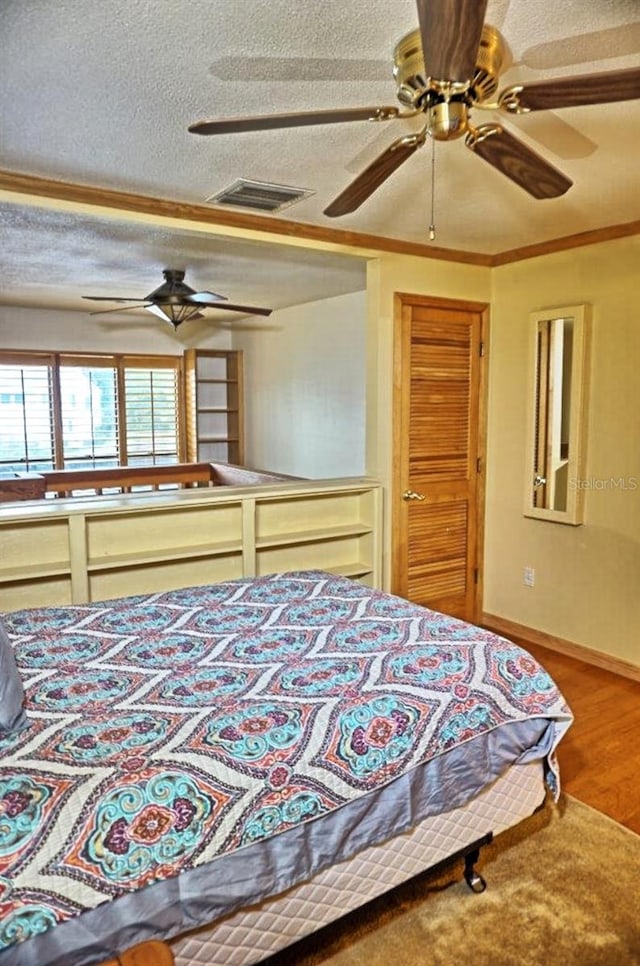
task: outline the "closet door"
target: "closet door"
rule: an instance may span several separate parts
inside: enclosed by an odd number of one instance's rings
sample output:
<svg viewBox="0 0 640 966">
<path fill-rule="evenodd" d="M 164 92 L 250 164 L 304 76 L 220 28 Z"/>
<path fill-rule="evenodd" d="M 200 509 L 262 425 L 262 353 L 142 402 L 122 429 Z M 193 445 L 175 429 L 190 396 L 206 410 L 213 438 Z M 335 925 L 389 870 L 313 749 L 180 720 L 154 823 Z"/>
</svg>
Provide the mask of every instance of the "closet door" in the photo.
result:
<svg viewBox="0 0 640 966">
<path fill-rule="evenodd" d="M 397 299 L 395 358 L 394 427 L 393 585 L 395 592 L 425 606 L 472 621 L 477 619 L 481 597 L 480 591 L 484 492 L 484 330 L 487 324 L 487 307 L 483 304 L 401 295 Z"/>
</svg>

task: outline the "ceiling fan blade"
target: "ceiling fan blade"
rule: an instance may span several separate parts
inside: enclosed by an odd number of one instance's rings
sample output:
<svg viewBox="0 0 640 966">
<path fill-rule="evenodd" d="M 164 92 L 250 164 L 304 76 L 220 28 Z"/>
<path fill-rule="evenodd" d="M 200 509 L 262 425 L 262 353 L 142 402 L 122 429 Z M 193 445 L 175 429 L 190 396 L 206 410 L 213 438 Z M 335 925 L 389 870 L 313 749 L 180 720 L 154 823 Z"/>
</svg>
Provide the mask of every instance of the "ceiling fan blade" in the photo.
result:
<svg viewBox="0 0 640 966">
<path fill-rule="evenodd" d="M 142 305 L 140 304 L 131 305 L 110 309 L 91 312 L 88 314 L 92 315 L 98 315 L 105 314 L 128 311 L 135 309 L 146 308 L 148 307 L 148 303 L 143 303 Z M 82 298 L 88 298 L 87 296 Z"/>
<path fill-rule="evenodd" d="M 206 307 L 211 308 L 217 308 L 221 310 L 225 310 L 263 316 L 268 316 L 272 313 L 272 309 L 263 308 L 252 306 L 247 306 L 232 304 L 225 302 L 218 304 L 211 304 Z"/>
<path fill-rule="evenodd" d="M 206 292 L 195 292 L 188 297 L 188 301 L 193 303 L 206 305 L 207 304 L 215 304 L 215 303 L 227 301 L 227 296 L 205 291 Z"/>
<path fill-rule="evenodd" d="M 100 297 L 82 296 L 82 298 L 95 301 L 104 301 L 124 303 L 127 302 L 145 302 L 148 300 L 145 298 L 129 298 L 107 297 Z"/>
<path fill-rule="evenodd" d="M 623 70 L 576 76 L 556 78 L 506 89 L 500 96 L 500 106 L 506 110 L 515 112 L 554 109 L 604 103 L 610 103 L 640 98 L 640 68 L 631 68 Z"/>
<path fill-rule="evenodd" d="M 417 0 L 417 5 L 426 75 L 436 80 L 464 82 L 473 79 L 488 0 Z"/>
<path fill-rule="evenodd" d="M 560 115 L 550 111 L 544 111 L 531 114 L 511 114 L 509 123 L 519 129 L 528 139 L 536 141 L 540 146 L 553 153 L 557 158 L 570 159 L 588 157 L 597 150 L 598 145 L 575 127 L 566 122 Z"/>
<path fill-rule="evenodd" d="M 640 48 L 640 20 L 573 36 L 569 45 L 565 36 L 558 39 L 537 44 L 523 51 L 520 60 L 522 64 L 536 70 L 550 70 L 560 67 L 564 68 L 577 64 L 588 64 L 626 55 L 635 56 Z M 491 22 L 499 27 L 494 18 L 494 7 L 492 3 L 491 14 Z"/>
<path fill-rule="evenodd" d="M 396 140 L 363 171 L 348 186 L 323 212 L 329 217 L 336 217 L 353 212 L 405 161 L 423 144 L 426 136 L 424 132 L 419 132 Z"/>
<path fill-rule="evenodd" d="M 204 135 L 248 132 L 253 131 L 367 120 L 381 121 L 394 119 L 400 116 L 400 110 L 395 107 L 374 106 L 376 107 L 351 108 L 245 117 L 231 117 L 199 121 L 189 126 L 189 132 Z"/>
<path fill-rule="evenodd" d="M 572 186 L 572 181 L 538 154 L 508 132 L 497 125 L 484 125 L 466 137 L 465 145 L 503 174 L 521 187 L 536 199 L 554 198 L 563 194 Z"/>
</svg>

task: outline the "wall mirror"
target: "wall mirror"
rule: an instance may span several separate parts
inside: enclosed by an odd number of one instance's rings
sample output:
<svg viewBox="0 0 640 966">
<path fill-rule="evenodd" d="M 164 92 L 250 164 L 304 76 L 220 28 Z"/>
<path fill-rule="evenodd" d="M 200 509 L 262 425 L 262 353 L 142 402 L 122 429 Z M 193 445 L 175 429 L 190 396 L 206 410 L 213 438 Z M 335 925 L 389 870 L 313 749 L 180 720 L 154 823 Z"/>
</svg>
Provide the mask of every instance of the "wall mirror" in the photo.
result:
<svg viewBox="0 0 640 966">
<path fill-rule="evenodd" d="M 531 347 L 529 400 L 530 404 L 528 455 L 525 489 L 525 516 L 574 525 L 582 523 L 584 489 L 582 485 L 586 440 L 586 411 L 587 407 L 590 321 L 590 306 L 582 304 L 544 310 L 530 314 Z"/>
</svg>

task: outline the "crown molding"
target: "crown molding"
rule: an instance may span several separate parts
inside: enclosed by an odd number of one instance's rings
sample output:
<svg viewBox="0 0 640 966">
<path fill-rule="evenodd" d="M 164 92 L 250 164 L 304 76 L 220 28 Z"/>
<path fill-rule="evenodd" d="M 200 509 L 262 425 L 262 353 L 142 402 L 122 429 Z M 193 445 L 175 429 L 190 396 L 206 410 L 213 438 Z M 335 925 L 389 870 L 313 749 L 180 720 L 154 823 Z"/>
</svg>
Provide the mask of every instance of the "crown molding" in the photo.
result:
<svg viewBox="0 0 640 966">
<path fill-rule="evenodd" d="M 483 254 L 436 247 L 425 244 L 413 243 L 387 237 L 312 225 L 269 216 L 226 211 L 201 205 L 73 183 L 63 182 L 0 169 L 0 191 L 41 198 L 152 216 L 157 216 L 280 236 L 280 239 L 299 239 L 368 251 L 373 254 L 378 251 L 459 262 L 486 267 L 491 267 L 492 256 Z"/>
<path fill-rule="evenodd" d="M 506 251 L 493 256 L 492 261 L 492 268 L 556 252 L 579 248 L 624 237 L 640 234 L 640 219 L 631 222 L 614 225 L 561 237 L 544 242 Z"/>
<path fill-rule="evenodd" d="M 44 178 L 0 169 L 0 190 L 8 193 L 72 203 L 89 207 L 100 207 L 118 211 L 196 222 L 201 224 L 280 236 L 280 240 L 303 240 L 374 253 L 383 252 L 442 260 L 492 268 L 557 252 L 640 234 L 640 220 L 599 228 L 501 252 L 493 255 L 450 249 L 381 236 L 319 226 L 263 215 L 256 215 L 234 211 L 229 212 L 201 205 Z"/>
</svg>

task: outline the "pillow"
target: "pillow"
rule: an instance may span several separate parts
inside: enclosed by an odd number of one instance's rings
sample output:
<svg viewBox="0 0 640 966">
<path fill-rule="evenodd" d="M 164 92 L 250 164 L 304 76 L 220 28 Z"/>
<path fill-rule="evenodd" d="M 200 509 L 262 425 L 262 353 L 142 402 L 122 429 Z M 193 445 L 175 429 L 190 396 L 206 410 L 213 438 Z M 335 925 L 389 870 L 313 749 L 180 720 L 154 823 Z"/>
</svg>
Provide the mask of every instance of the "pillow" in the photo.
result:
<svg viewBox="0 0 640 966">
<path fill-rule="evenodd" d="M 29 723 L 24 708 L 24 690 L 15 659 L 13 649 L 2 621 L 0 619 L 0 737 L 9 732 L 21 731 L 28 727 Z"/>
</svg>

